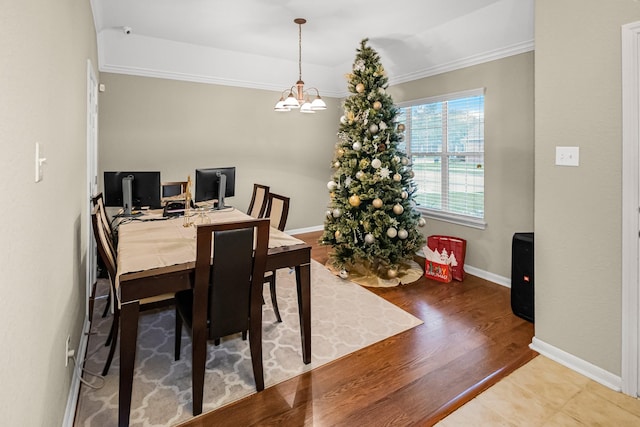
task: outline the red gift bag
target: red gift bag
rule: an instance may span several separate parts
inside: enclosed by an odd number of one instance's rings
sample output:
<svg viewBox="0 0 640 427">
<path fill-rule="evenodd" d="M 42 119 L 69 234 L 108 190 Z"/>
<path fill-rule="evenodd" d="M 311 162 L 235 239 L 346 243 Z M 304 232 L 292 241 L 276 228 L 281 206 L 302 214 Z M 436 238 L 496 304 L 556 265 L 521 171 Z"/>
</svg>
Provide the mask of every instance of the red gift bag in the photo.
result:
<svg viewBox="0 0 640 427">
<path fill-rule="evenodd" d="M 453 279 L 460 281 L 464 280 L 464 262 L 466 250 L 466 240 L 457 237 L 437 235 L 432 235 L 427 238 L 427 246 L 432 250 L 437 250 L 441 253 L 444 248 L 448 254 L 453 254 L 457 263 L 456 266 L 451 265 L 451 275 Z"/>
<path fill-rule="evenodd" d="M 452 282 L 451 266 L 447 264 L 439 263 L 429 260 L 425 260 L 425 276 L 426 276 L 432 279 L 446 283 Z"/>
</svg>

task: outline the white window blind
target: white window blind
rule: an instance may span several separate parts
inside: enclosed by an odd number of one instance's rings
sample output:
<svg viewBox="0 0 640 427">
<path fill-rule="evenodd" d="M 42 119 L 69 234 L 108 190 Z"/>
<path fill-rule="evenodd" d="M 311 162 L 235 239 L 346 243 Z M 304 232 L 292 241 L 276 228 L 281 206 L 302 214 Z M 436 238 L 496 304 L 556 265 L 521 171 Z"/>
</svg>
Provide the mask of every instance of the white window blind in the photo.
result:
<svg viewBox="0 0 640 427">
<path fill-rule="evenodd" d="M 472 226 L 484 228 L 484 89 L 478 89 L 399 104 L 399 121 L 405 124 L 405 150 L 412 162 L 415 175 L 414 180 L 418 188 L 415 197 L 418 208 L 428 216 Z"/>
</svg>

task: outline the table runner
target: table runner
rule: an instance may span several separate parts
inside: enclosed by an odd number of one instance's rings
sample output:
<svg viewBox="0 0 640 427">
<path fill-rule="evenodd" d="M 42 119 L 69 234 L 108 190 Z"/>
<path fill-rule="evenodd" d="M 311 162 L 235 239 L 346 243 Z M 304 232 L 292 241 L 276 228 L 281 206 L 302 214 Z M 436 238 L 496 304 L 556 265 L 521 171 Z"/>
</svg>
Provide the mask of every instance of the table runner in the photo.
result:
<svg viewBox="0 0 640 427">
<path fill-rule="evenodd" d="M 184 227 L 184 217 L 163 219 L 162 215 L 157 213 L 151 213 L 132 221 L 121 224 L 118 229 L 119 242 L 118 249 L 117 284 L 121 275 L 138 272 L 146 272 L 150 274 L 158 274 L 168 267 L 185 264 L 190 268 L 195 267 L 196 249 L 196 227 L 192 226 Z M 233 208 L 225 210 L 204 212 L 213 223 L 231 222 L 252 218 L 246 214 Z M 304 242 L 272 227 L 270 227 L 269 248 L 304 244 Z M 191 216 L 190 220 L 195 222 L 198 216 Z"/>
</svg>

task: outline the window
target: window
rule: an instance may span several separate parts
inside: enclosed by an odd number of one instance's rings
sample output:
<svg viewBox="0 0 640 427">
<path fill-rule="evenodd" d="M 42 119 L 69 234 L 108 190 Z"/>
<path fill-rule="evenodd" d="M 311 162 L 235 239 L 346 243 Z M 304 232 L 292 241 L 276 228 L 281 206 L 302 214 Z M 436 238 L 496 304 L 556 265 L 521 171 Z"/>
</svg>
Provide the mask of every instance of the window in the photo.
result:
<svg viewBox="0 0 640 427">
<path fill-rule="evenodd" d="M 399 104 L 399 121 L 405 124 L 405 135 L 404 148 L 412 163 L 415 175 L 414 180 L 418 188 L 414 196 L 419 208 L 426 216 L 480 228 L 485 228 L 484 217 L 484 89 L 474 90 Z"/>
</svg>

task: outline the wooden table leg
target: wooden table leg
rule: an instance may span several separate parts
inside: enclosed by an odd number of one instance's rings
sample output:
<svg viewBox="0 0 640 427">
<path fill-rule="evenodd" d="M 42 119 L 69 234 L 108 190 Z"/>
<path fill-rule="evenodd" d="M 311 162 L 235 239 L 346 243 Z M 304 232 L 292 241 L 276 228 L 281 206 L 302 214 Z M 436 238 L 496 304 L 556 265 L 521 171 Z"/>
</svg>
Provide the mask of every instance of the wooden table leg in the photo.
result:
<svg viewBox="0 0 640 427">
<path fill-rule="evenodd" d="M 194 290 L 192 313 L 192 414 L 195 416 L 202 413 L 203 400 L 204 378 L 206 360 L 207 340 L 207 307 L 208 303 L 207 286 L 201 286 L 195 285 Z"/>
<path fill-rule="evenodd" d="M 120 357 L 119 380 L 119 419 L 118 426 L 125 427 L 129 426 L 129 422 L 135 359 L 139 314 L 139 301 L 133 301 L 121 305 L 120 316 Z M 116 345 L 114 341 L 111 345 Z"/>
<path fill-rule="evenodd" d="M 298 306 L 303 354 L 303 362 L 308 365 L 311 361 L 311 313 L 310 280 L 310 263 L 295 266 L 296 272 L 296 278 L 298 302 Z"/>
</svg>

